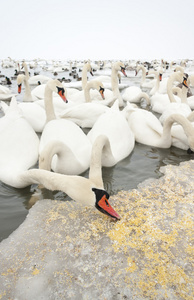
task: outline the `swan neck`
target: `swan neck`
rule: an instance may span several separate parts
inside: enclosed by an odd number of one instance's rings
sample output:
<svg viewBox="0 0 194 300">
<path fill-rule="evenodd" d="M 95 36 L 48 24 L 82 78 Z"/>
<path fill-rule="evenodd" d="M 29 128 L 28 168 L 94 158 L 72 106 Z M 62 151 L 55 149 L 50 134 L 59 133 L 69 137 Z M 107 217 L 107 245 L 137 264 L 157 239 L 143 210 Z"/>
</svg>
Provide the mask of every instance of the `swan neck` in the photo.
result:
<svg viewBox="0 0 194 300">
<path fill-rule="evenodd" d="M 90 91 L 91 88 L 89 84 L 86 84 L 85 88 L 84 88 L 85 102 L 91 102 Z"/>
<path fill-rule="evenodd" d="M 86 63 L 83 67 L 82 72 L 82 89 L 84 90 L 86 86 L 87 82 L 87 76 L 88 66 Z"/>
<path fill-rule="evenodd" d="M 24 96 L 23 101 L 32 101 L 32 98 L 30 86 L 27 77 L 26 79 L 26 75 L 24 81 L 25 88 L 25 92 Z"/>
<path fill-rule="evenodd" d="M 45 86 L 44 101 L 46 114 L 47 120 L 46 118 L 46 122 L 48 122 L 57 118 L 56 117 L 54 110 L 53 101 L 53 92 L 47 85 Z"/>
</svg>

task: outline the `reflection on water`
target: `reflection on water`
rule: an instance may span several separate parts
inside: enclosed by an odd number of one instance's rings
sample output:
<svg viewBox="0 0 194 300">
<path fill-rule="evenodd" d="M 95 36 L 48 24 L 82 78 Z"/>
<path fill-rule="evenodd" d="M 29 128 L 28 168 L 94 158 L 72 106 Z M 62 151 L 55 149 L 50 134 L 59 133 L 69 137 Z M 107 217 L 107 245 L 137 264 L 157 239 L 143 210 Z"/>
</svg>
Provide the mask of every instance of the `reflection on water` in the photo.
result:
<svg viewBox="0 0 194 300">
<path fill-rule="evenodd" d="M 159 170 L 161 166 L 164 166 L 170 164 L 176 165 L 183 161 L 194 159 L 194 155 L 188 155 L 186 151 L 173 147 L 169 149 L 160 149 L 136 143 L 133 152 L 126 158 L 113 167 L 109 168 L 103 168 L 102 170 L 104 185 L 109 194 L 112 195 L 116 193 L 121 189 L 126 190 L 136 188 L 139 183 L 149 178 L 158 178 L 162 175 Z M 52 199 L 64 201 L 69 200 L 69 197 L 62 192 L 57 191 L 53 192 L 49 191 L 41 186 L 33 185 L 24 189 L 15 189 L 0 182 L 0 241 L 5 238 L 22 223 L 31 207 L 38 201 L 42 199 Z M 16 83 L 14 80 L 11 88 L 14 93 L 17 93 Z M 82 176 L 88 177 L 88 170 Z M 22 95 L 21 95 L 17 99 L 21 100 Z M 10 72 L 10 70 L 6 70 L 6 72 Z M 88 130 L 84 130 L 86 134 Z M 64 76 L 62 73 L 60 77 Z M 50 76 L 46 73 L 44 74 Z M 1 111 L 1 116 L 3 115 Z"/>
</svg>

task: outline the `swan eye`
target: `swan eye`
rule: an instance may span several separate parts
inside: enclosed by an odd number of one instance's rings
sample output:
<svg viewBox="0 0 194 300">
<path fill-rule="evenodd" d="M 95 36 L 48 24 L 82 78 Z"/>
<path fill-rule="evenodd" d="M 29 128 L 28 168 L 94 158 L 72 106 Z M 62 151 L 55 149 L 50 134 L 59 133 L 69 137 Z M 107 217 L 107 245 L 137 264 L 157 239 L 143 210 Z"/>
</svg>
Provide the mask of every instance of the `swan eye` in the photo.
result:
<svg viewBox="0 0 194 300">
<path fill-rule="evenodd" d="M 64 96 L 64 88 L 58 87 L 57 86 L 58 94 L 59 94 L 63 96 Z"/>
</svg>

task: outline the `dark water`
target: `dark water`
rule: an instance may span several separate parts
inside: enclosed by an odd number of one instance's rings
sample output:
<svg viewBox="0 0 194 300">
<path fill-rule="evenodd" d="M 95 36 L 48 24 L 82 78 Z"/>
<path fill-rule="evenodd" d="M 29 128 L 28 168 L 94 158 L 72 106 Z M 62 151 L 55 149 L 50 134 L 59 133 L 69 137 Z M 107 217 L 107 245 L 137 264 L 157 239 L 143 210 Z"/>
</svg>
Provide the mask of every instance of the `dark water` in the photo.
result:
<svg viewBox="0 0 194 300">
<path fill-rule="evenodd" d="M 162 175 L 159 170 L 161 166 L 164 166 L 169 164 L 178 165 L 180 162 L 194 159 L 194 155 L 190 156 L 183 150 L 173 147 L 166 149 L 160 149 L 143 145 L 136 142 L 133 152 L 126 158 L 113 167 L 109 168 L 103 168 L 103 179 L 105 187 L 109 194 L 112 195 L 116 193 L 121 189 L 126 190 L 136 188 L 139 183 L 149 178 L 158 178 Z M 52 192 L 43 188 L 39 188 L 37 185 L 33 185 L 24 189 L 16 189 L 8 186 L 1 182 L 0 183 L 0 241 L 6 238 L 23 222 L 30 208 L 37 201 L 46 198 L 64 201 L 70 199 L 62 192 Z M 8 76 L 12 76 L 14 73 L 14 68 L 4 69 L 1 68 L 1 74 Z M 8 87 L 15 93 L 17 93 L 17 89 L 16 80 L 12 80 L 12 85 Z M 59 73 L 57 78 L 67 77 L 68 73 Z M 53 74 L 49 72 L 42 72 L 40 73 L 54 78 Z M 138 83 L 138 79 L 130 78 L 134 83 Z M 81 175 L 88 177 L 88 171 Z M 23 95 L 21 95 L 16 99 L 20 100 Z M 2 112 L 0 116 L 3 116 Z"/>
</svg>

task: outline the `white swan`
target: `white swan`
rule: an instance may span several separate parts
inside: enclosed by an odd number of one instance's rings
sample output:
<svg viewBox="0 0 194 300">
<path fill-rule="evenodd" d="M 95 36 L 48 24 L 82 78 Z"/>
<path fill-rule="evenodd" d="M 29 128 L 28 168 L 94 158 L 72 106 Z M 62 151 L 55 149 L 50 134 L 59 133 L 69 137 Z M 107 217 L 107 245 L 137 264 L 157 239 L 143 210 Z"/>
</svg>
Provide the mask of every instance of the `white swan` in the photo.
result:
<svg viewBox="0 0 194 300">
<path fill-rule="evenodd" d="M 44 105 L 41 106 L 39 101 L 34 101 L 36 102 L 27 102 L 19 103 L 18 105 L 20 108 L 23 114 L 23 115 L 26 119 L 31 125 L 36 132 L 42 132 L 46 122 L 46 113 Z M 58 98 L 62 98 L 66 103 L 66 98 L 64 94 L 64 88 L 62 84 L 58 81 L 56 81 L 56 84 L 58 87 L 59 88 L 54 91 L 61 97 Z M 49 111 L 54 111 L 53 108 L 52 103 L 48 103 L 47 107 Z M 25 78 L 25 75 L 18 75 L 18 78 L 20 78 L 24 76 Z M 64 110 L 64 106 L 62 106 L 64 104 L 60 104 Z M 49 105 L 51 105 L 51 108 L 48 108 Z M 62 94 L 59 94 L 61 92 L 62 90 Z M 59 101 L 58 101 L 59 103 L 61 102 Z"/>
<path fill-rule="evenodd" d="M 133 109 L 129 114 L 127 118 L 129 125 L 134 133 L 136 141 L 143 144 L 160 148 L 168 148 L 172 145 L 179 148 L 186 150 L 190 147 L 193 151 L 194 147 L 194 129 L 189 121 L 183 116 L 179 114 L 173 114 L 167 118 L 165 122 L 163 127 L 157 118 L 150 112 L 145 110 L 139 109 Z M 177 125 L 171 126 L 176 122 L 181 125 Z"/>
<path fill-rule="evenodd" d="M 124 101 L 134 103 L 140 103 L 142 99 L 145 99 L 148 106 L 149 104 L 150 106 L 150 99 L 149 95 L 145 92 L 142 92 L 141 88 L 140 88 L 137 86 L 130 86 L 124 90 L 124 92 L 122 96 Z"/>
<path fill-rule="evenodd" d="M 132 151 L 134 147 L 135 140 L 134 135 L 129 126 L 124 115 L 120 111 L 118 107 L 118 99 L 111 108 L 106 112 L 100 116 L 92 128 L 87 135 L 90 140 L 93 144 L 98 135 L 105 134 L 108 138 L 110 143 L 111 153 L 102 155 L 102 166 L 110 167 L 115 165 L 119 161 L 120 161 L 129 155 Z"/>
<path fill-rule="evenodd" d="M 47 118 L 47 122 L 42 133 L 40 141 L 39 153 L 41 158 L 42 166 L 47 165 L 44 163 L 47 159 L 52 162 L 49 165 L 49 169 L 51 165 L 52 170 L 61 172 L 72 175 L 72 174 L 76 175 L 81 173 L 87 170 L 89 166 L 91 151 L 91 144 L 87 137 L 81 129 L 76 124 L 71 121 L 63 119 L 56 119 L 54 108 L 52 102 L 52 93 L 57 90 L 61 88 L 61 83 L 57 80 L 50 80 L 47 84 L 45 90 L 45 107 Z M 62 143 L 66 145 L 63 150 L 61 147 Z M 60 141 L 60 152 L 59 149 L 59 143 Z M 65 160 L 66 164 L 62 164 Z"/>
<path fill-rule="evenodd" d="M 159 119 L 162 124 L 164 123 L 164 122 L 171 114 L 178 113 L 186 117 L 191 113 L 191 109 L 189 105 L 186 103 L 178 103 L 173 101 L 175 101 L 173 96 L 172 85 L 170 79 L 168 83 L 167 82 L 168 90 L 168 95 L 172 103 L 169 103 L 164 109 Z M 184 92 L 183 97 L 184 102 L 186 102 L 186 95 L 188 86 L 187 83 L 187 79 L 184 75 L 179 72 L 176 72 L 170 76 L 171 78 L 180 79 L 183 81 L 183 88 Z M 170 86 L 169 84 L 170 81 Z"/>
<path fill-rule="evenodd" d="M 23 187 L 23 184 L 18 175 L 21 172 L 28 169 L 36 164 L 38 159 L 39 139 L 38 137 L 32 128 L 22 115 L 17 105 L 16 99 L 13 97 L 11 101 L 10 105 L 5 116 L 0 119 L 0 145 L 1 143 L 0 152 L 0 180 L 6 184 L 11 186 L 17 188 Z"/>
<path fill-rule="evenodd" d="M 177 82 L 182 82 L 183 80 L 183 73 L 179 72 L 174 72 L 169 76 L 167 84 L 167 94 L 161 94 L 157 92 L 150 98 L 152 109 L 154 111 L 158 113 L 162 114 L 163 112 L 166 108 L 171 102 L 180 103 L 181 101 L 182 100 L 178 97 L 174 95 L 172 90 L 174 82 L 179 81 Z"/>
<path fill-rule="evenodd" d="M 33 94 L 32 96 L 30 85 L 29 87 L 28 78 L 23 74 L 19 74 L 17 77 L 18 93 L 21 93 L 22 84 L 24 83 L 25 88 L 24 95 L 22 100 L 24 101 L 22 102 L 29 102 L 36 101 L 37 99 Z"/>
<path fill-rule="evenodd" d="M 46 188 L 53 191 L 58 190 L 62 191 L 74 200 L 84 205 L 89 205 L 97 208 L 101 212 L 115 219 L 120 219 L 120 217 L 113 209 L 108 201 L 109 197 L 108 193 L 104 189 L 102 177 L 101 162 L 102 149 L 108 143 L 108 139 L 103 136 L 99 136 L 93 145 L 91 158 L 90 165 L 89 178 L 78 176 L 60 174 L 44 170 L 36 169 L 32 169 L 27 171 L 20 174 L 20 179 L 23 183 L 23 186 L 27 186 L 33 184 L 42 184 Z"/>
</svg>

